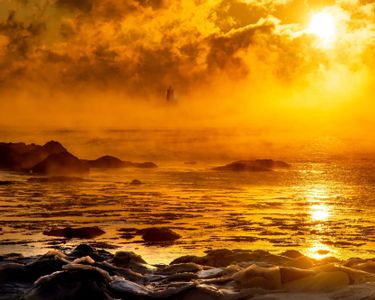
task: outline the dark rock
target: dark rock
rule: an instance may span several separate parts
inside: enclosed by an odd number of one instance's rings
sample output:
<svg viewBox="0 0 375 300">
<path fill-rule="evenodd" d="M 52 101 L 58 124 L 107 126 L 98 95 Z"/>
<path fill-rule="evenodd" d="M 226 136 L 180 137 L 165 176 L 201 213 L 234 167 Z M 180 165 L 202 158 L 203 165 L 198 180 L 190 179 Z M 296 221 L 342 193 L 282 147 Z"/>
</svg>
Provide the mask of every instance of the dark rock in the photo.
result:
<svg viewBox="0 0 375 300">
<path fill-rule="evenodd" d="M 123 161 L 119 158 L 107 155 L 99 158 L 95 160 L 87 160 L 87 162 L 91 168 L 100 168 L 104 169 L 119 168 L 136 167 L 134 168 L 155 168 L 158 166 L 152 162 L 146 162 L 140 163 L 127 161 Z"/>
<path fill-rule="evenodd" d="M 136 254 L 133 252 L 120 251 L 115 253 L 115 255 L 111 261 L 115 266 L 125 267 L 129 267 L 134 264 L 137 265 L 141 264 L 142 265 L 147 263 L 145 262 L 141 256 Z"/>
<path fill-rule="evenodd" d="M 91 246 L 87 244 L 80 244 L 72 250 L 70 254 L 76 257 L 88 256 L 92 255 L 95 251 L 95 249 Z"/>
<path fill-rule="evenodd" d="M 124 162 L 118 158 L 111 156 L 105 155 L 107 156 L 103 156 L 95 160 L 88 161 L 90 168 L 120 168 L 124 167 Z"/>
<path fill-rule="evenodd" d="M 0 186 L 11 185 L 15 183 L 12 181 L 0 181 Z"/>
<path fill-rule="evenodd" d="M 59 153 L 66 152 L 66 150 L 59 142 L 51 141 L 42 146 L 34 144 L 16 143 L 0 143 L 0 168 L 13 170 L 18 171 L 28 170 L 29 169 L 46 158 L 50 155 Z"/>
<path fill-rule="evenodd" d="M 32 168 L 32 172 L 35 173 L 51 175 L 60 175 L 81 174 L 89 172 L 89 168 L 88 164 L 81 160 L 76 157 L 68 152 L 62 152 L 64 153 L 52 154 L 44 160 L 36 165 Z"/>
<path fill-rule="evenodd" d="M 50 251 L 43 256 L 25 257 L 6 255 L 0 265 L 0 299 L 49 300 L 91 299 L 96 300 L 121 299 L 138 300 L 163 299 L 167 300 L 220 300 L 269 299 L 324 299 L 374 299 L 374 281 L 372 260 L 358 258 L 330 263 L 313 260 L 307 269 L 294 265 L 298 259 L 275 255 L 263 250 L 231 250 L 223 249 L 206 251 L 206 256 L 201 257 L 191 256 L 177 259 L 183 263 L 166 265 L 149 265 L 136 253 L 120 251 L 113 255 L 108 252 L 103 252 L 88 245 L 82 244 L 69 253 L 65 254 L 59 251 Z M 201 263 L 185 262 L 195 260 Z M 297 253 L 290 252 L 293 257 Z"/>
<path fill-rule="evenodd" d="M 130 184 L 133 185 L 140 185 L 143 183 L 139 180 L 135 179 L 131 181 Z"/>
<path fill-rule="evenodd" d="M 139 230 L 139 233 L 143 235 L 142 236 L 143 240 L 147 242 L 169 242 L 174 241 L 180 238 L 181 236 L 170 229 L 166 228 L 158 228 L 150 227 L 152 228 L 148 228 Z"/>
<path fill-rule="evenodd" d="M 10 263 L 4 264 L 0 266 L 0 282 L 33 282 L 40 277 L 44 275 L 50 274 L 59 270 L 61 270 L 62 266 L 66 264 L 67 262 L 57 256 L 53 256 L 45 255 L 34 261 L 28 264 Z"/>
<path fill-rule="evenodd" d="M 38 280 L 33 288 L 23 297 L 20 299 L 27 300 L 31 300 L 35 299 L 44 300 L 64 299 L 77 300 L 85 299 L 100 300 L 107 300 L 114 299 L 109 290 L 108 284 L 109 280 L 108 275 L 106 276 L 104 272 L 99 270 L 96 268 L 79 268 L 51 274 Z"/>
<path fill-rule="evenodd" d="M 145 162 L 141 163 L 131 163 L 133 167 L 142 168 L 157 168 L 157 165 L 155 163 L 151 162 Z"/>
<path fill-rule="evenodd" d="M 104 250 L 98 250 L 87 244 L 80 244 L 72 250 L 69 254 L 71 256 L 78 258 L 82 257 L 89 256 L 95 260 L 95 261 L 100 262 L 113 256 L 110 253 Z"/>
<path fill-rule="evenodd" d="M 260 160 L 244 160 L 233 162 L 231 163 L 226 165 L 213 168 L 214 170 L 223 171 L 237 171 L 260 172 L 271 171 L 274 169 L 290 168 L 290 165 L 282 161 L 276 161 L 269 159 L 262 159 Z"/>
<path fill-rule="evenodd" d="M 55 141 L 50 141 L 41 147 L 46 151 L 46 152 L 50 154 L 54 154 L 58 153 L 67 152 L 67 149 L 60 144 L 59 142 Z"/>
<path fill-rule="evenodd" d="M 90 239 L 103 234 L 105 233 L 103 230 L 98 227 L 94 226 L 96 227 L 86 227 L 76 228 L 68 227 L 61 229 L 57 229 L 47 230 L 43 232 L 44 235 L 51 236 L 55 236 L 69 238 L 79 238 Z"/>
</svg>

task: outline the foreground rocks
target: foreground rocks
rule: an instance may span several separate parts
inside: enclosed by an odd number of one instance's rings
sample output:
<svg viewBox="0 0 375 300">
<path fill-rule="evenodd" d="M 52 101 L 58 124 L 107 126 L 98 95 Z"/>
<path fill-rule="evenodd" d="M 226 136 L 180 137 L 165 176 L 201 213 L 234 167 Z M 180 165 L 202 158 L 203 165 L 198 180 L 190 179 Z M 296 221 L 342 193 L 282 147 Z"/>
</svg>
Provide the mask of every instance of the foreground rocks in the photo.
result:
<svg viewBox="0 0 375 300">
<path fill-rule="evenodd" d="M 276 161 L 269 159 L 261 159 L 259 160 L 244 160 L 236 161 L 226 165 L 213 168 L 214 170 L 223 171 L 235 171 L 240 172 L 238 171 L 257 172 L 264 172 L 271 171 L 275 169 L 282 169 L 289 168 L 290 166 L 291 165 L 287 163 L 282 161 Z"/>
<path fill-rule="evenodd" d="M 103 156 L 95 160 L 83 160 L 75 156 L 71 153 L 63 146 L 59 142 L 51 141 L 42 146 L 34 144 L 16 143 L 0 143 L 0 169 L 4 169 L 12 171 L 19 171 L 45 175 L 60 176 L 79 174 L 85 174 L 89 172 L 90 168 L 100 168 L 104 169 L 133 167 L 138 168 L 155 168 L 158 166 L 152 162 L 144 162 L 140 163 L 127 161 L 123 161 L 118 158 L 111 156 Z"/>
<path fill-rule="evenodd" d="M 225 300 L 270 299 L 375 299 L 375 274 L 372 260 L 355 259 L 333 263 L 328 260 L 316 261 L 302 255 L 296 258 L 271 254 L 265 251 L 219 250 L 211 250 L 203 257 L 191 256 L 178 259 L 168 265 L 151 266 L 139 256 L 132 252 L 121 251 L 114 254 L 83 244 L 65 253 L 53 250 L 42 256 L 26 257 L 11 255 L 0 257 L 0 299 L 48 300 L 67 299 L 131 299 L 208 300 L 221 299 Z M 310 266 L 300 267 L 299 259 L 310 260 Z"/>
</svg>

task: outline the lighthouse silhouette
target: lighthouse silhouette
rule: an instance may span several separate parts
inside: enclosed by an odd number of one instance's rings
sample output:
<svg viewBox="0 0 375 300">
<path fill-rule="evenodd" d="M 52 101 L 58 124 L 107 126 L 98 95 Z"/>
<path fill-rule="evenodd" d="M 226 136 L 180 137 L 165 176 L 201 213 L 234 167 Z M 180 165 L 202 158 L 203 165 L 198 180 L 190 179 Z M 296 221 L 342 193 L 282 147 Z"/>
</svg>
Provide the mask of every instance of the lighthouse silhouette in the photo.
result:
<svg viewBox="0 0 375 300">
<path fill-rule="evenodd" d="M 171 102 L 175 100 L 174 90 L 172 86 L 170 85 L 167 90 L 166 93 L 166 100 L 167 102 Z"/>
</svg>

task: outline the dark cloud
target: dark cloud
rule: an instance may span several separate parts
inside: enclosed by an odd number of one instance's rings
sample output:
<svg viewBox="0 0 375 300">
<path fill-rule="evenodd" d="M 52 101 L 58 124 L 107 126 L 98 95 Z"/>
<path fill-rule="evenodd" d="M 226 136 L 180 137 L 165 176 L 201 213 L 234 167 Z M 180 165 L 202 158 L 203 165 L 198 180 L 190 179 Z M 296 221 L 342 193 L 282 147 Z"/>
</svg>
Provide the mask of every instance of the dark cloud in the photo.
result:
<svg viewBox="0 0 375 300">
<path fill-rule="evenodd" d="M 22 58 L 26 58 L 29 53 L 36 43 L 38 38 L 42 32 L 46 30 L 46 25 L 44 22 L 36 20 L 26 23 L 22 21 L 17 21 L 16 11 L 11 11 L 8 16 L 6 20 L 0 23 L 0 34 L 8 37 L 9 41 L 7 47 L 9 58 L 10 60 L 13 56 L 16 60 L 17 57 Z"/>
<path fill-rule="evenodd" d="M 73 9 L 79 10 L 87 13 L 91 11 L 93 8 L 93 7 L 95 0 L 57 0 L 56 3 L 57 6 L 60 7 L 64 8 Z"/>
</svg>

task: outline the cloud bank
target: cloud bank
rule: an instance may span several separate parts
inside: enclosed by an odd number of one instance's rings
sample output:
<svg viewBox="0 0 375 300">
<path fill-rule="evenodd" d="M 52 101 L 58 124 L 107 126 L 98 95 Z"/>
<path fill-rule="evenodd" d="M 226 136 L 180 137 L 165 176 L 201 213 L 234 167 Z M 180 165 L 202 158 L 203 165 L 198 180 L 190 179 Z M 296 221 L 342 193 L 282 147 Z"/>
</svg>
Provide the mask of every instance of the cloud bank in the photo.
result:
<svg viewBox="0 0 375 300">
<path fill-rule="evenodd" d="M 201 124 L 209 126 L 215 118 L 223 123 L 268 125 L 272 122 L 291 126 L 298 120 L 336 122 L 337 118 L 331 118 L 333 110 L 343 121 L 349 115 L 355 115 L 366 123 L 366 107 L 370 102 L 370 92 L 373 79 L 374 55 L 372 49 L 375 42 L 375 3 L 365 0 L 170 0 L 21 0 L 0 0 L 0 86 L 2 117 L 6 121 L 9 111 L 16 109 L 17 113 L 24 116 L 22 120 L 30 121 L 42 110 L 53 116 L 54 122 L 90 122 L 104 120 L 106 125 L 139 124 L 158 114 L 157 124 L 176 124 L 199 120 Z M 311 14 L 322 9 L 330 11 L 337 21 L 337 39 L 329 49 L 319 48 L 317 37 L 305 32 Z M 163 107 L 167 86 L 174 86 L 179 104 L 173 116 Z M 138 112 L 126 118 L 127 123 L 118 111 Z"/>
</svg>

